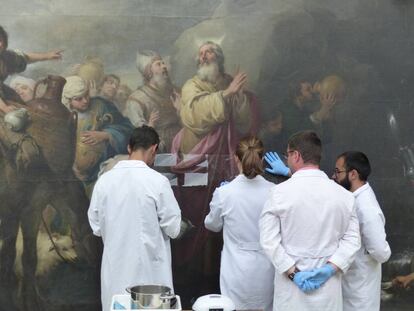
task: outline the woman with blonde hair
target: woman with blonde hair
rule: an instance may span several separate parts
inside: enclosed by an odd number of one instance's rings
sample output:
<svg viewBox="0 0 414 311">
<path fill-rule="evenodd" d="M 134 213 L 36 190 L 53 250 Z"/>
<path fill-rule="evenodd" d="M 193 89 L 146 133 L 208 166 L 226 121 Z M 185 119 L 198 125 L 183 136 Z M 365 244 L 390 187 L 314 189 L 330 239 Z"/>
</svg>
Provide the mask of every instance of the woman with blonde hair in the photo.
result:
<svg viewBox="0 0 414 311">
<path fill-rule="evenodd" d="M 263 207 L 273 184 L 265 180 L 261 175 L 263 171 L 263 161 L 264 149 L 263 144 L 257 137 L 247 137 L 239 142 L 234 156 L 240 173 L 233 181 L 216 189 L 210 204 L 210 211 L 205 220 L 205 227 L 211 231 L 218 232 L 223 229 L 223 237 L 224 243 L 221 257 L 220 280 L 220 288 L 222 294 L 229 297 L 235 304 L 237 310 L 250 309 L 272 310 L 273 294 L 274 268 L 265 255 L 260 245 L 259 226 L 259 218 Z"/>
</svg>

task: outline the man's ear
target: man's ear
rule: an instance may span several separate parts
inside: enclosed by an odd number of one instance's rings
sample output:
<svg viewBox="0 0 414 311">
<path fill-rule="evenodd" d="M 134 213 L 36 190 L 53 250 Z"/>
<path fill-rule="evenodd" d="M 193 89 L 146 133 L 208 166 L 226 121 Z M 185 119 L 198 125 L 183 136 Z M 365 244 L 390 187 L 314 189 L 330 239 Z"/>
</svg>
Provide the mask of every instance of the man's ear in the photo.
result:
<svg viewBox="0 0 414 311">
<path fill-rule="evenodd" d="M 153 145 L 151 147 L 151 151 L 154 153 L 156 153 L 158 148 L 158 144 Z"/>
<path fill-rule="evenodd" d="M 131 155 L 132 151 L 130 146 L 128 143 L 127 150 L 128 154 Z"/>
<path fill-rule="evenodd" d="M 357 171 L 357 170 L 354 169 L 349 172 L 351 176 L 350 175 L 351 179 L 352 180 L 357 180 L 359 179 L 359 175 Z"/>
<path fill-rule="evenodd" d="M 295 161 L 296 163 L 300 162 L 301 159 L 303 159 L 301 154 L 300 152 L 295 150 L 294 152 L 295 156 Z"/>
</svg>

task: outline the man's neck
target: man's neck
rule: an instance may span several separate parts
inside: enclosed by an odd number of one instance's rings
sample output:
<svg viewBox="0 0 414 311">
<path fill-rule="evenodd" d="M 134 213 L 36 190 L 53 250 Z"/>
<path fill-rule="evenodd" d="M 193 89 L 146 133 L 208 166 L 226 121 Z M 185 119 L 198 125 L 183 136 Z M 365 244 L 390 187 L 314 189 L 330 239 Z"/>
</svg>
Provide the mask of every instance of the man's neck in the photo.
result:
<svg viewBox="0 0 414 311">
<path fill-rule="evenodd" d="M 358 180 L 356 180 L 352 182 L 351 185 L 350 191 L 353 192 L 354 192 L 366 184 L 366 182 L 364 181 Z"/>
<path fill-rule="evenodd" d="M 304 164 L 297 167 L 298 168 L 294 171 L 296 172 L 302 170 L 308 170 L 313 169 L 320 170 L 319 165 L 311 164 Z"/>
<path fill-rule="evenodd" d="M 141 161 L 147 164 L 148 166 L 148 155 L 145 153 L 139 150 L 137 151 L 135 151 L 130 154 L 128 160 L 134 160 Z"/>
<path fill-rule="evenodd" d="M 149 87 L 157 90 L 159 89 L 159 87 L 156 82 L 150 80 L 147 84 Z"/>
<path fill-rule="evenodd" d="M 167 83 L 164 85 L 160 86 L 157 82 L 151 81 L 149 81 L 147 85 L 154 90 L 159 93 L 170 93 L 172 90 L 173 89 L 172 85 L 173 84 Z"/>
</svg>

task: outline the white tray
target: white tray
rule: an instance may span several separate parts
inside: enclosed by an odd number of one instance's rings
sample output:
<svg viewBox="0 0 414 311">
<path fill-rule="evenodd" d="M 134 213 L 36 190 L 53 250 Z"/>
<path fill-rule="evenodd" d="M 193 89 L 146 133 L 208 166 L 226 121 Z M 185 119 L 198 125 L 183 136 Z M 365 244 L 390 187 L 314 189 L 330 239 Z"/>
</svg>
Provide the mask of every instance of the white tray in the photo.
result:
<svg viewBox="0 0 414 311">
<path fill-rule="evenodd" d="M 176 301 L 175 308 L 173 309 L 131 309 L 131 298 L 130 294 L 123 294 L 119 295 L 114 295 L 112 298 L 111 307 L 111 311 L 117 311 L 122 309 L 114 309 L 114 304 L 116 300 L 119 304 L 120 304 L 126 308 L 123 310 L 135 310 L 156 311 L 162 310 L 169 311 L 180 311 L 182 310 L 180 296 L 176 294 L 177 303 Z"/>
</svg>

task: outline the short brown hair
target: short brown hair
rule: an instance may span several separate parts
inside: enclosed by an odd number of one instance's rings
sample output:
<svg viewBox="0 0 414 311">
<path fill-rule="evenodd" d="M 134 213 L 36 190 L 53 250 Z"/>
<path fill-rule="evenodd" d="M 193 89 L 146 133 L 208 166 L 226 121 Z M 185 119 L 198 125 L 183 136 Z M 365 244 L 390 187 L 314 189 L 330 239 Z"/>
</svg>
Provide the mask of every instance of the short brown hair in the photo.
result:
<svg viewBox="0 0 414 311">
<path fill-rule="evenodd" d="M 305 130 L 307 131 L 302 131 L 294 134 L 289 138 L 288 143 L 288 147 L 290 150 L 294 150 L 298 151 L 301 155 L 303 159 L 304 163 L 319 165 L 321 160 L 322 154 L 322 144 L 320 139 L 315 131 Z"/>
<path fill-rule="evenodd" d="M 237 158 L 239 159 L 242 165 L 243 174 L 248 178 L 251 179 L 263 173 L 263 163 L 264 147 L 262 141 L 257 138 L 258 137 L 250 136 L 240 140 L 237 146 L 236 153 Z"/>
</svg>

